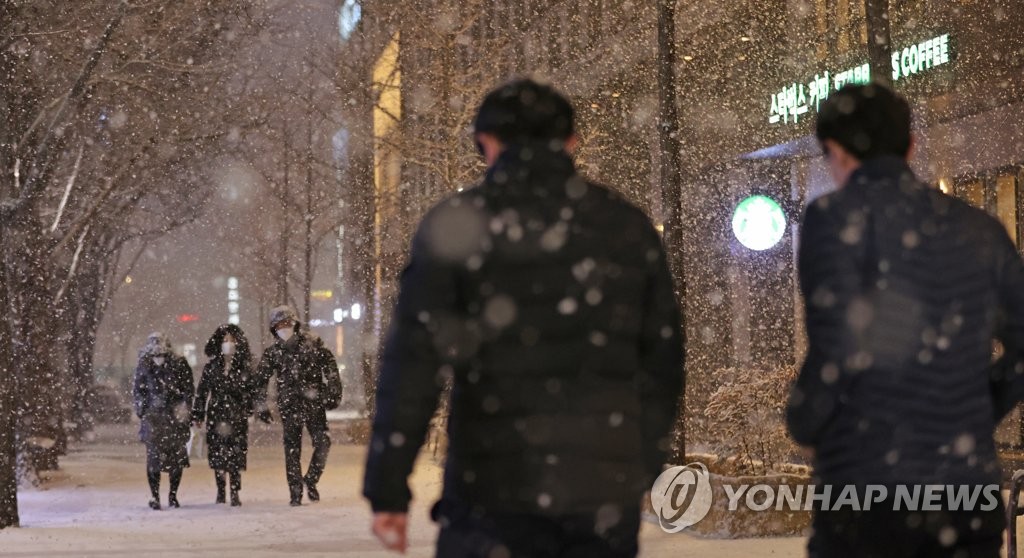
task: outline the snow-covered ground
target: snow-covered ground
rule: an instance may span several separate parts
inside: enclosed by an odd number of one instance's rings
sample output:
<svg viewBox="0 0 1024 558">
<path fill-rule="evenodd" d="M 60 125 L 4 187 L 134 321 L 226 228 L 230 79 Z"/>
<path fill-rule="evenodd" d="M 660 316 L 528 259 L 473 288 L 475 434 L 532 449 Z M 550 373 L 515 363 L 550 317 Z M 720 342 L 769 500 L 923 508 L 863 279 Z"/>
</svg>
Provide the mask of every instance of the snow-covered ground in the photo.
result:
<svg viewBox="0 0 1024 558">
<path fill-rule="evenodd" d="M 369 533 L 370 511 L 360 496 L 364 448 L 335 443 L 321 485 L 322 502 L 297 508 L 289 508 L 279 430 L 254 427 L 249 469 L 243 478 L 242 507 L 234 508 L 213 504 L 215 491 L 212 473 L 204 460 L 193 459 L 192 467 L 186 471 L 179 495 L 181 509 L 153 511 L 147 507 L 148 491 L 145 480 L 143 445 L 134 442 L 131 427 L 104 427 L 95 443 L 75 445 L 62 462 L 62 467 L 43 488 L 22 490 L 19 500 L 23 528 L 0 531 L 0 555 L 7 557 L 74 556 L 207 556 L 252 558 L 266 556 L 348 556 L 366 558 L 394 555 L 383 551 Z M 641 556 L 683 558 L 801 556 L 805 542 L 800 538 L 731 541 L 705 540 L 683 534 L 667 535 L 654 525 L 644 524 Z M 422 459 L 413 479 L 416 500 L 412 512 L 410 556 L 431 557 L 436 531 L 426 512 L 440 490 L 440 470 L 428 459 Z M 166 475 L 161 498 L 166 503 Z"/>
</svg>

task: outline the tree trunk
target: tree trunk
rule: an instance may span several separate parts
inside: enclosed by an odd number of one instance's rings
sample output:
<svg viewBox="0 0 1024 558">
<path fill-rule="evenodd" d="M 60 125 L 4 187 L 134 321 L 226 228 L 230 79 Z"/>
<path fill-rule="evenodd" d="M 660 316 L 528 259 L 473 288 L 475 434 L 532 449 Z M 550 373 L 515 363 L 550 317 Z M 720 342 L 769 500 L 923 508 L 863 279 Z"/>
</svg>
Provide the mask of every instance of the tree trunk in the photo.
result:
<svg viewBox="0 0 1024 558">
<path fill-rule="evenodd" d="M 313 117 L 312 110 L 307 111 L 308 127 L 306 154 L 305 206 L 303 212 L 304 230 L 304 267 L 303 290 L 303 320 L 307 327 L 310 322 L 314 247 L 313 246 L 313 160 Z M 307 107 L 311 109 L 313 105 L 312 90 L 307 95 Z"/>
<path fill-rule="evenodd" d="M 5 257 L 7 293 L 10 309 L 9 319 L 13 343 L 12 356 L 18 414 L 18 450 L 30 481 L 39 471 L 56 469 L 56 457 L 66 441 L 63 429 L 63 402 L 59 394 L 62 378 L 51 357 L 52 348 L 58 345 L 59 317 L 54 315 L 50 303 L 52 295 L 48 289 L 48 254 L 37 224 L 30 221 L 23 215 L 5 231 L 7 243 Z"/>
<path fill-rule="evenodd" d="M 288 292 L 288 271 L 289 261 L 288 244 L 290 228 L 290 222 L 289 215 L 290 209 L 285 201 L 290 189 L 290 137 L 286 129 L 284 140 L 283 182 L 281 186 L 284 190 L 282 197 L 282 229 L 280 235 L 279 267 L 276 305 L 287 304 L 289 299 Z"/>
<path fill-rule="evenodd" d="M 892 51 L 891 40 L 891 28 L 889 14 L 889 0 L 865 0 L 865 8 L 868 42 L 868 49 L 872 79 L 876 82 L 892 87 L 891 62 Z"/>
<path fill-rule="evenodd" d="M 10 320 L 0 320 L 0 529 L 19 525 L 17 494 L 16 443 L 16 416 L 14 390 L 15 381 L 11 350 L 12 342 L 10 327 Z M 2 251 L 7 247 L 5 227 L 0 224 L 0 277 L 6 284 L 6 267 Z M 0 312 L 6 313 L 10 311 L 10 307 L 6 287 L 0 285 Z"/>
<path fill-rule="evenodd" d="M 675 0 L 658 0 L 657 69 L 657 78 L 659 106 L 658 137 L 660 152 L 660 175 L 663 189 L 662 194 L 664 218 L 664 241 L 671 270 L 676 282 L 676 296 L 683 318 L 683 328 L 685 332 L 686 300 L 686 288 L 684 238 L 682 226 L 682 186 L 681 149 L 675 72 L 676 54 L 675 31 Z M 678 454 L 672 457 L 681 464 L 686 451 L 685 392 L 685 387 L 680 397 L 673 447 Z M 685 385 L 685 370 L 679 370 L 683 376 Z"/>
<path fill-rule="evenodd" d="M 79 438 L 93 429 L 95 409 L 90 408 L 94 382 L 93 365 L 97 333 L 105 303 L 107 270 L 104 263 L 111 258 L 100 249 L 94 248 L 83 259 L 78 272 L 74 278 L 65 301 L 64 312 L 71 317 L 72 330 L 66 333 L 66 348 L 69 376 L 65 393 L 69 400 L 69 420 L 74 426 L 69 433 Z"/>
<path fill-rule="evenodd" d="M 361 355 L 359 365 L 364 387 L 364 402 L 366 411 L 371 417 L 375 410 L 376 368 L 376 343 L 374 339 L 374 326 L 376 319 L 375 288 L 377 263 L 375 253 L 374 227 L 376 211 L 373 152 L 369 146 L 364 146 L 351 158 L 352 166 L 346 216 L 350 224 L 346 225 L 346 231 L 349 241 L 347 253 L 349 254 L 348 273 L 351 295 L 345 302 L 349 305 L 356 303 L 361 304 L 362 314 L 357 325 L 358 331 L 356 342 L 349 345 L 356 347 Z"/>
</svg>

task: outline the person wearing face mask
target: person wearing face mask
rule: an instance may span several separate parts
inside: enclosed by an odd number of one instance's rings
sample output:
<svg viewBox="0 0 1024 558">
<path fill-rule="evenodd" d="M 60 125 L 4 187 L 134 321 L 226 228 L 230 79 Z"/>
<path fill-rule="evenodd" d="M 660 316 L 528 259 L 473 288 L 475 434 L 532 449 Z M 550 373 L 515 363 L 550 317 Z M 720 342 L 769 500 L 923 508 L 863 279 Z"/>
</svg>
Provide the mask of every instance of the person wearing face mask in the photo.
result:
<svg viewBox="0 0 1024 558">
<path fill-rule="evenodd" d="M 331 443 L 328 433 L 326 410 L 337 408 L 342 394 L 341 381 L 334 355 L 319 338 L 301 329 L 295 310 L 288 306 L 280 306 L 271 310 L 269 323 L 276 342 L 265 350 L 257 370 L 257 401 L 258 417 L 265 422 L 270 422 L 270 413 L 266 403 L 266 388 L 271 376 L 276 376 L 278 395 L 277 405 L 282 419 L 287 481 L 292 507 L 301 505 L 304 485 L 309 499 L 313 503 L 320 500 L 317 484 L 323 472 Z M 301 451 L 302 433 L 304 428 L 309 432 L 314 450 L 307 472 L 303 476 L 301 468 Z"/>
<path fill-rule="evenodd" d="M 209 465 L 214 472 L 217 489 L 216 504 L 226 503 L 226 476 L 230 479 L 230 506 L 240 506 L 241 472 L 246 469 L 248 446 L 248 418 L 253 412 L 252 386 L 253 382 L 253 361 L 247 337 L 239 326 L 232 324 L 224 324 L 217 328 L 205 346 L 205 353 L 211 359 L 205 366 L 198 386 L 192 414 L 193 425 L 201 427 L 205 420 L 207 424 L 206 440 Z"/>
<path fill-rule="evenodd" d="M 139 352 L 139 362 L 133 379 L 133 395 L 135 411 L 141 422 L 140 439 L 146 445 L 147 461 L 147 476 L 152 498 L 148 505 L 155 510 L 161 509 L 159 490 L 161 472 L 169 473 L 170 487 L 168 497 L 168 507 L 179 508 L 177 494 L 184 468 L 190 466 L 186 446 L 190 435 L 189 420 L 193 398 L 193 373 L 187 361 L 173 352 L 170 342 L 163 333 L 155 332 L 150 334 L 144 347 Z"/>
</svg>

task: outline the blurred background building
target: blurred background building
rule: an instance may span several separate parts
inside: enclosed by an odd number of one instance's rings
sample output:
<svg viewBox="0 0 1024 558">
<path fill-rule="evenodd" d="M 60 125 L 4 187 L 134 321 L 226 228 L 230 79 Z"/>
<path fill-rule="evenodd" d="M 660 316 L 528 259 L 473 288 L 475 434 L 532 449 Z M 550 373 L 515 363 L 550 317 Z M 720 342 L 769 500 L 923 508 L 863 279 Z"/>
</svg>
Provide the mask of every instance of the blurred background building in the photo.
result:
<svg viewBox="0 0 1024 558">
<path fill-rule="evenodd" d="M 795 274 L 796 239 L 804 206 L 832 187 L 812 130 L 818 104 L 845 83 L 870 81 L 867 20 L 862 0 L 772 0 L 753 2 L 677 2 L 675 72 L 684 179 L 682 200 L 685 243 L 669 248 L 683 253 L 686 268 L 689 390 L 688 405 L 696 423 L 708 395 L 736 368 L 793 368 L 802 357 L 801 309 Z M 398 275 L 414 223 L 431 204 L 478 179 L 482 168 L 471 141 L 471 117 L 482 95 L 499 82 L 521 74 L 547 80 L 571 96 L 577 108 L 582 146 L 577 159 L 586 174 L 619 190 L 661 222 L 665 219 L 659 168 L 656 3 L 625 0 L 416 1 L 363 0 L 360 20 L 348 43 L 354 70 L 373 93 L 357 107 L 366 132 L 352 142 L 367 163 L 360 190 L 372 194 L 374 233 L 371 314 L 377 336 L 385 330 Z M 1024 16 L 1011 0 L 913 0 L 890 3 L 892 82 L 914 104 L 917 144 L 913 165 L 923 179 L 998 216 L 1018 242 L 1022 231 L 1020 182 L 1024 174 Z M 749 249 L 732 230 L 735 213 L 742 201 L 758 194 L 774 201 L 786 221 L 752 234 L 775 236 L 765 249 Z"/>
</svg>

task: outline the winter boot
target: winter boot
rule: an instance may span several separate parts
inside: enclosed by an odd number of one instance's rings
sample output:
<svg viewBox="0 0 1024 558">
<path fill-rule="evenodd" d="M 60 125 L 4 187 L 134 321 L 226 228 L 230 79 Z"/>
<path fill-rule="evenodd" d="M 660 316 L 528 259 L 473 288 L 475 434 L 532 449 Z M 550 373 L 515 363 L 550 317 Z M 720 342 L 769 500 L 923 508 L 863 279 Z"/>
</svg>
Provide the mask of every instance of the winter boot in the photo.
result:
<svg viewBox="0 0 1024 558">
<path fill-rule="evenodd" d="M 215 478 L 217 490 L 216 504 L 224 504 L 226 501 L 226 489 L 225 482 L 224 473 L 217 471 L 219 472 L 215 472 Z"/>
<path fill-rule="evenodd" d="M 179 469 L 169 472 L 170 482 L 170 487 L 168 501 L 168 506 L 171 508 L 181 508 L 176 496 L 182 477 L 183 470 Z"/>
<path fill-rule="evenodd" d="M 151 499 L 149 502 L 149 507 L 154 510 L 161 510 L 159 495 L 160 473 L 158 472 L 147 471 L 147 479 L 151 492 Z"/>
<path fill-rule="evenodd" d="M 302 494 L 302 485 L 296 486 L 290 486 L 290 506 L 294 507 L 301 506 Z"/>
<path fill-rule="evenodd" d="M 241 506 L 239 495 L 241 485 L 240 472 L 234 472 L 230 474 L 231 493 L 230 496 L 231 507 L 236 507 Z"/>
<path fill-rule="evenodd" d="M 308 498 L 310 502 L 320 502 L 320 497 L 319 493 L 315 484 L 311 483 L 307 483 L 307 492 Z"/>
</svg>

